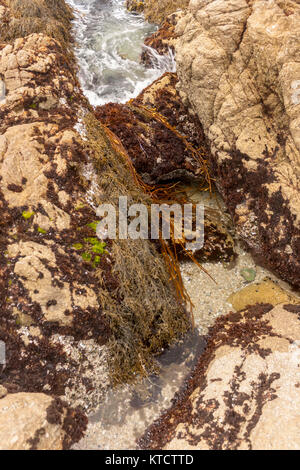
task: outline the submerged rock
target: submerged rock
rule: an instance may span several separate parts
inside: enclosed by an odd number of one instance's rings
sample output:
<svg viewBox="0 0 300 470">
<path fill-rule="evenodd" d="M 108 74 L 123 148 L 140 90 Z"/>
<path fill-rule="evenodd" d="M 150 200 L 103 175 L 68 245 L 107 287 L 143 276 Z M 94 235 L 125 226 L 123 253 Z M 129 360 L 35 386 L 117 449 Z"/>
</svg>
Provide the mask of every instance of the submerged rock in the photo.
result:
<svg viewBox="0 0 300 470">
<path fill-rule="evenodd" d="M 299 303 L 299 296 L 298 298 L 282 288 L 276 283 L 267 278 L 259 283 L 254 283 L 230 295 L 228 302 L 232 305 L 234 309 L 238 311 L 244 309 L 249 306 L 258 303 L 269 303 L 275 306 L 276 305 L 284 303 L 291 304 L 295 304 Z"/>
<path fill-rule="evenodd" d="M 19 393 L 8 395 L 0 400 L 0 450 L 65 450 L 70 448 L 73 443 L 78 441 L 83 435 L 87 425 L 87 419 L 77 410 L 72 410 L 69 408 L 58 399 L 54 399 L 46 395 L 42 394 Z"/>
<path fill-rule="evenodd" d="M 218 187 L 233 217 L 238 234 L 260 262 L 294 285 L 300 287 L 300 179 L 299 88 L 300 78 L 299 61 L 300 7 L 297 1 L 282 2 L 278 0 L 272 2 L 236 0 L 230 2 L 196 0 L 190 3 L 188 13 L 179 22 L 175 33 L 181 38 L 177 41 L 176 54 L 181 93 L 197 113 L 211 145 L 213 175 L 216 179 Z"/>
<path fill-rule="evenodd" d="M 266 304 L 258 304 L 246 310 L 218 319 L 215 326 L 211 330 L 207 346 L 185 388 L 176 395 L 173 406 L 160 417 L 146 432 L 138 446 L 144 449 L 185 450 L 298 450 L 300 445 L 299 422 L 300 396 L 299 392 L 300 330 L 300 305 L 281 305 L 276 307 Z"/>
</svg>

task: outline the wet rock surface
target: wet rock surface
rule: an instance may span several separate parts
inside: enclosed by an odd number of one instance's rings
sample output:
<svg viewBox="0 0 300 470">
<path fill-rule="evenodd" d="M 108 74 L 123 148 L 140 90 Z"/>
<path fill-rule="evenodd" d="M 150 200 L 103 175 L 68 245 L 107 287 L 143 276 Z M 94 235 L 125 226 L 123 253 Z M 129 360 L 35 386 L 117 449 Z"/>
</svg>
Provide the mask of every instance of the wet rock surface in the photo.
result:
<svg viewBox="0 0 300 470">
<path fill-rule="evenodd" d="M 162 79 L 158 79 L 140 98 L 131 101 L 125 105 L 112 103 L 96 108 L 96 116 L 99 121 L 106 125 L 121 139 L 122 143 L 127 151 L 136 170 L 141 176 L 145 183 L 151 185 L 176 180 L 205 181 L 205 161 L 207 157 L 205 143 L 201 126 L 196 117 L 189 116 L 188 110 L 183 107 L 175 89 L 176 76 L 167 75 Z M 154 98 L 147 99 L 146 94 Z M 197 142 L 197 149 L 192 145 Z M 178 121 L 183 123 L 177 127 Z M 180 133 L 179 128 L 185 133 Z M 173 107 L 176 101 L 177 107 Z"/>
<path fill-rule="evenodd" d="M 258 304 L 243 311 L 219 318 L 210 332 L 207 348 L 201 357 L 185 389 L 176 395 L 173 406 L 160 417 L 146 432 L 138 446 L 144 449 L 187 450 L 211 450 L 286 449 L 295 450 L 299 448 L 300 438 L 298 425 L 299 419 L 299 370 L 300 352 L 299 348 L 300 330 L 299 316 L 300 305 L 281 305 L 274 307 L 269 304 Z"/>
<path fill-rule="evenodd" d="M 180 36 L 177 46 L 177 61 L 181 93 L 184 99 L 188 99 L 192 107 L 197 113 L 211 145 L 213 174 L 216 178 L 218 187 L 233 217 L 238 234 L 258 259 L 284 279 L 299 287 L 300 278 L 299 159 L 299 67 L 298 63 L 300 15 L 298 2 L 272 2 L 235 0 L 231 1 L 191 1 L 188 13 L 178 24 L 176 34 Z"/>
<path fill-rule="evenodd" d="M 152 84 L 143 90 L 140 94 L 132 103 L 138 106 L 142 106 L 154 110 L 165 118 L 168 124 L 179 132 L 183 136 L 184 136 L 193 147 L 198 148 L 202 147 L 202 153 L 204 158 L 208 159 L 209 153 L 209 147 L 206 142 L 205 136 L 200 122 L 197 116 L 185 106 L 181 99 L 177 90 L 178 78 L 176 73 L 166 73 Z"/>
<path fill-rule="evenodd" d="M 170 55 L 170 51 L 174 56 L 177 41 L 176 26 L 179 20 L 184 16 L 184 12 L 180 10 L 176 13 L 169 15 L 162 24 L 157 31 L 145 39 L 144 45 L 144 49 L 141 56 L 141 61 L 146 67 L 150 67 L 154 65 L 157 58 L 153 54 L 153 49 L 161 56 Z"/>
<path fill-rule="evenodd" d="M 69 449 L 72 443 L 77 441 L 82 437 L 87 425 L 87 421 L 84 415 L 77 410 L 72 410 L 64 404 L 59 399 L 55 399 L 43 394 L 17 393 L 19 394 L 10 394 L 5 397 L 0 399 L 0 450 L 65 450 Z"/>
<path fill-rule="evenodd" d="M 294 296 L 293 293 L 288 292 L 276 283 L 266 277 L 262 282 L 258 283 L 252 283 L 240 290 L 234 293 L 228 298 L 228 302 L 232 305 L 235 310 L 238 311 L 246 308 L 250 305 L 258 303 L 269 303 L 275 306 L 279 304 L 295 304 L 299 303 L 299 297 Z"/>
</svg>

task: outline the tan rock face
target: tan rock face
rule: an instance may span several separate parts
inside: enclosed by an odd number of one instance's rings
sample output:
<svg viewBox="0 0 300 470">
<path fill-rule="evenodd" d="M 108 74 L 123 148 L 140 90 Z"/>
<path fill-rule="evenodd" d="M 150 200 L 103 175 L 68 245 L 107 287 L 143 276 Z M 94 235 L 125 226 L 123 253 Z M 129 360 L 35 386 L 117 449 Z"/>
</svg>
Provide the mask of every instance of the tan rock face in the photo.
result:
<svg viewBox="0 0 300 470">
<path fill-rule="evenodd" d="M 75 209 L 84 199 L 85 188 L 79 180 L 79 167 L 87 162 L 82 140 L 74 128 L 82 99 L 71 69 L 64 61 L 61 48 L 55 41 L 39 33 L 0 48 L 0 74 L 5 85 L 5 97 L 0 104 L 1 122 L 0 126 L 1 228 L 1 244 L 2 310 L 1 339 L 6 343 L 8 363 L 2 378 L 12 391 L 45 391 L 63 395 L 76 382 L 74 372 L 76 368 L 74 354 L 57 343 L 52 334 L 72 335 L 75 339 L 89 341 L 93 339 L 100 358 L 104 355 L 103 346 L 109 335 L 108 327 L 104 325 L 98 298 L 99 282 L 95 272 L 91 272 L 74 246 L 87 237 L 86 224 L 95 220 L 94 211 L 86 205 L 84 213 Z M 21 368 L 18 378 L 11 383 L 10 370 Z M 45 363 L 46 374 L 38 371 L 40 361 Z M 86 392 L 80 383 L 80 401 Z M 28 356 L 27 347 L 35 349 Z M 81 382 L 88 371 L 82 371 Z M 89 236 L 94 236 L 93 230 L 89 230 Z M 68 362 L 71 371 L 66 373 Z M 53 360 L 45 359 L 51 355 Z M 104 365 L 103 357 L 99 362 Z"/>
<path fill-rule="evenodd" d="M 300 286 L 300 202 L 299 171 L 300 166 L 299 115 L 300 104 L 299 95 L 300 72 L 299 63 L 300 6 L 296 1 L 282 2 L 278 0 L 272 2 L 237 0 L 230 1 L 192 0 L 187 14 L 178 24 L 176 32 L 180 37 L 177 48 L 177 62 L 182 94 L 190 103 L 199 116 L 211 145 L 213 170 L 218 186 L 233 217 L 239 234 L 259 259 L 285 279 L 296 285 Z"/>
<path fill-rule="evenodd" d="M 6 347 L 7 364 L 1 375 L 1 381 L 10 392 L 30 391 L 51 393 L 66 397 L 73 404 L 87 405 L 87 389 L 92 389 L 91 385 L 84 386 L 90 375 L 89 367 L 95 365 L 97 371 L 101 370 L 104 389 L 108 384 L 104 345 L 108 338 L 97 296 L 99 282 L 94 273 L 92 283 L 82 258 L 72 246 L 82 238 L 75 229 L 95 220 L 94 211 L 87 205 L 85 215 L 74 209 L 83 202 L 85 190 L 79 179 L 79 165 L 87 163 L 82 141 L 74 127 L 83 100 L 72 67 L 57 42 L 41 34 L 33 34 L 0 47 L 0 181 L 1 299 L 1 309 L 0 336 Z M 91 340 L 98 357 L 97 361 L 89 349 Z M 6 9 L 6 21 L 12 21 L 11 11 Z M 72 335 L 71 346 L 66 339 L 66 335 Z M 83 341 L 82 350 L 78 350 L 79 339 Z M 70 268 L 76 265 L 75 276 Z"/>
<path fill-rule="evenodd" d="M 71 411 L 61 402 L 43 394 L 20 393 L 7 395 L 5 398 L 0 399 L 0 450 L 60 450 L 69 448 L 74 439 L 74 435 L 78 438 L 83 435 L 83 431 L 86 425 L 86 421 L 78 411 Z M 70 426 L 70 414 L 73 414 L 72 419 L 72 423 Z"/>
<path fill-rule="evenodd" d="M 189 4 L 189 0 L 163 0 L 159 1 L 155 0 L 144 0 L 144 13 L 147 20 L 157 23 L 162 23 L 167 17 L 169 15 L 178 10 L 182 10 L 186 8 Z"/>
<path fill-rule="evenodd" d="M 258 304 L 247 310 L 219 319 L 211 331 L 206 350 L 183 391 L 177 395 L 174 404 L 146 433 L 139 445 L 144 448 L 173 450 L 178 449 L 188 450 L 193 449 L 234 450 L 238 449 L 269 450 L 283 449 L 294 450 L 299 449 L 300 443 L 299 422 L 300 396 L 299 392 L 300 382 L 299 370 L 300 362 L 300 305 L 280 305 L 275 307 L 265 304 Z"/>
</svg>

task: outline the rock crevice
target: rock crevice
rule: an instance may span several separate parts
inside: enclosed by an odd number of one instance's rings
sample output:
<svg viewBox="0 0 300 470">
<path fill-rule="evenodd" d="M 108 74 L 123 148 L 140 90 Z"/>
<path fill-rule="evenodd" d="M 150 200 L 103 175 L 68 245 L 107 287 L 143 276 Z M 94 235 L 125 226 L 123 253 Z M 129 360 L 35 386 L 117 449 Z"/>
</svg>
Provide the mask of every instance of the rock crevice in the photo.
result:
<svg viewBox="0 0 300 470">
<path fill-rule="evenodd" d="M 213 175 L 217 181 L 217 185 L 233 217 L 238 233 L 257 258 L 284 279 L 299 287 L 300 277 L 300 199 L 299 176 L 300 160 L 298 83 L 299 79 L 299 41 L 300 15 L 298 2 L 271 2 L 235 0 L 230 2 L 193 0 L 190 4 L 188 12 L 178 23 L 176 33 L 179 37 L 176 44 L 178 70 L 181 92 L 198 115 L 211 146 Z"/>
</svg>

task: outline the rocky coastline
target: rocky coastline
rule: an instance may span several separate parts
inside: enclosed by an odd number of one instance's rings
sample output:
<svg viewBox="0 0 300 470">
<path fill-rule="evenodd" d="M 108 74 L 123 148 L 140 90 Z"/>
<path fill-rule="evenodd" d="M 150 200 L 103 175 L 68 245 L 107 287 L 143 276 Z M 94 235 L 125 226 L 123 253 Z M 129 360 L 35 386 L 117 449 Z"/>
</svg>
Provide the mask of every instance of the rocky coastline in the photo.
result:
<svg viewBox="0 0 300 470">
<path fill-rule="evenodd" d="M 231 299 L 235 310 L 218 318 L 205 337 L 207 344 L 186 384 L 175 396 L 172 405 L 138 438 L 137 449 L 166 449 L 171 450 L 300 449 L 299 429 L 300 289 L 300 74 L 299 63 L 300 6 L 294 1 L 231 0 L 126 1 L 128 9 L 161 26 L 146 42 L 141 59 L 146 67 L 150 65 L 149 47 L 162 56 L 170 51 L 176 55 L 177 73 L 166 73 L 126 104 L 110 103 L 93 108 L 84 95 L 79 82 L 72 29 L 73 11 L 64 0 L 0 1 L 0 337 L 6 348 L 6 363 L 0 366 L 0 449 L 69 449 L 81 440 L 87 431 L 88 415 L 97 409 L 113 386 L 133 382 L 152 373 L 160 373 L 156 357 L 194 328 L 188 300 L 177 258 L 223 263 L 230 266 L 236 258 L 236 239 L 244 245 L 257 261 L 290 285 L 291 295 L 268 281 L 264 285 L 252 284 L 242 299 Z M 149 240 L 109 240 L 102 243 L 96 236 L 97 217 L 94 209 L 104 202 L 118 209 L 118 196 L 127 196 L 129 204 L 190 201 L 185 187 L 192 184 L 202 191 L 218 191 L 232 220 L 224 225 L 220 208 L 205 212 L 205 247 L 192 255 L 181 247 Z"/>
</svg>

